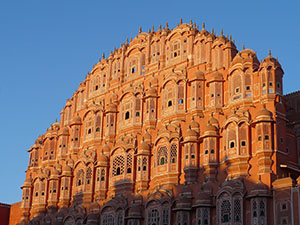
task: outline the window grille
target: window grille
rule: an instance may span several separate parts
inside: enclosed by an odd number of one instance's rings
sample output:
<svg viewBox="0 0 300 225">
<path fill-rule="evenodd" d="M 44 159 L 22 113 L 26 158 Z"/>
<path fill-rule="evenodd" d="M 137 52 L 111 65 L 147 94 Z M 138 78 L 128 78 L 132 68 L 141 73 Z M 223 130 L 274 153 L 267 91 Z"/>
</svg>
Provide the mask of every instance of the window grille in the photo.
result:
<svg viewBox="0 0 300 225">
<path fill-rule="evenodd" d="M 159 218 L 160 220 L 159 211 L 156 209 L 151 209 L 148 213 L 148 225 L 159 225 L 159 220 L 160 222 Z"/>
<path fill-rule="evenodd" d="M 227 223 L 231 221 L 231 204 L 229 200 L 223 200 L 221 204 L 221 223 Z"/>
<path fill-rule="evenodd" d="M 177 145 L 176 144 L 172 144 L 171 147 L 170 155 L 171 161 L 171 163 L 176 163 L 177 155 Z"/>
<path fill-rule="evenodd" d="M 124 173 L 124 157 L 122 156 L 116 156 L 113 161 L 112 176 L 115 176 L 120 175 Z"/>
<path fill-rule="evenodd" d="M 162 146 L 162 148 L 161 146 L 158 152 L 158 163 L 156 164 L 160 165 L 163 165 L 167 163 L 168 159 L 167 148 L 166 146 Z"/>
<path fill-rule="evenodd" d="M 235 199 L 234 202 L 234 222 L 241 222 L 241 203 L 240 199 Z"/>
<path fill-rule="evenodd" d="M 84 176 L 84 171 L 85 170 L 81 169 L 77 172 L 77 186 L 79 186 L 83 184 Z"/>
<path fill-rule="evenodd" d="M 102 225 L 114 225 L 114 219 L 112 214 L 107 214 L 103 216 Z"/>
<path fill-rule="evenodd" d="M 163 214 L 163 218 L 162 219 L 163 225 L 168 225 L 169 217 L 169 212 L 167 208 L 164 208 L 162 214 Z"/>
</svg>

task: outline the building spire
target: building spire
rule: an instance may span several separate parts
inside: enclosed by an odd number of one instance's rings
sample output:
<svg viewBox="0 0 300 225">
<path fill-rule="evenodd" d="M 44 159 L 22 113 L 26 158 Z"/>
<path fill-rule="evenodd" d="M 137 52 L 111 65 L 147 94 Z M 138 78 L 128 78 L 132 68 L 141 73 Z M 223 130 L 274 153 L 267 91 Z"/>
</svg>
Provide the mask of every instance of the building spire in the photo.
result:
<svg viewBox="0 0 300 225">
<path fill-rule="evenodd" d="M 245 44 L 243 43 L 242 49 L 245 50 Z"/>
<path fill-rule="evenodd" d="M 142 27 L 139 28 L 139 33 L 143 32 L 142 31 Z"/>
<path fill-rule="evenodd" d="M 202 26 L 202 30 L 205 30 L 205 23 L 203 22 Z"/>
<path fill-rule="evenodd" d="M 269 49 L 269 57 L 271 57 L 271 49 Z"/>
<path fill-rule="evenodd" d="M 182 25 L 183 21 L 181 17 L 180 20 L 180 25 Z"/>
</svg>

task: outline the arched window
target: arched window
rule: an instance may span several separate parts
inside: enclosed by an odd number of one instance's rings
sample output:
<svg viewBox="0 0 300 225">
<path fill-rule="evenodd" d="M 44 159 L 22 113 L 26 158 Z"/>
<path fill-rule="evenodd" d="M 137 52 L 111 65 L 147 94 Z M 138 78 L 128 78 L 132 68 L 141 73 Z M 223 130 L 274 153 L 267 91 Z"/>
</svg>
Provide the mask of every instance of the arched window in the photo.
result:
<svg viewBox="0 0 300 225">
<path fill-rule="evenodd" d="M 116 156 L 113 160 L 112 172 L 112 176 L 115 176 L 120 175 L 124 173 L 124 158 L 121 154 L 120 156 Z"/>
<path fill-rule="evenodd" d="M 103 168 L 101 171 L 101 181 L 104 181 L 105 179 L 105 170 Z"/>
<path fill-rule="evenodd" d="M 81 169 L 79 171 L 78 169 L 77 176 L 77 186 L 81 186 L 83 184 L 84 178 L 84 171 L 85 170 Z"/>
<path fill-rule="evenodd" d="M 128 120 L 130 117 L 130 112 L 128 110 L 125 114 L 125 120 Z"/>
<path fill-rule="evenodd" d="M 102 217 L 102 221 L 101 225 L 114 225 L 114 218 L 112 214 L 106 214 Z"/>
<path fill-rule="evenodd" d="M 129 153 L 127 156 L 127 173 L 131 173 L 132 169 L 132 154 Z"/>
<path fill-rule="evenodd" d="M 177 145 L 176 144 L 172 144 L 171 147 L 170 155 L 171 161 L 171 163 L 176 163 L 177 155 Z"/>
<path fill-rule="evenodd" d="M 171 52 L 171 58 L 177 58 L 175 57 L 180 56 L 180 45 L 179 41 L 174 41 L 172 45 Z"/>
<path fill-rule="evenodd" d="M 158 165 L 163 165 L 167 163 L 168 156 L 167 151 L 167 147 L 165 146 L 163 146 L 159 148 L 158 153 Z"/>
<path fill-rule="evenodd" d="M 160 221 L 160 217 L 159 212 L 157 209 L 150 209 L 148 212 L 148 225 L 159 225 Z"/>
<path fill-rule="evenodd" d="M 86 183 L 89 184 L 90 184 L 92 176 L 92 171 L 91 167 L 88 167 L 86 173 Z"/>
<path fill-rule="evenodd" d="M 230 201 L 226 199 L 227 200 L 223 200 L 221 204 L 221 223 L 229 223 L 231 220 L 231 205 Z"/>
</svg>

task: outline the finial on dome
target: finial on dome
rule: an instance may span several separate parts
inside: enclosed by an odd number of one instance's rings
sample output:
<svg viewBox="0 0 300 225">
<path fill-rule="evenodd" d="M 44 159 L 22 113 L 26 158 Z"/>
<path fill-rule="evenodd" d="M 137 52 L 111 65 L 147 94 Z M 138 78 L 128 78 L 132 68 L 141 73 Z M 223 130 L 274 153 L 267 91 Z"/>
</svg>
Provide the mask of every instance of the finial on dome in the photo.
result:
<svg viewBox="0 0 300 225">
<path fill-rule="evenodd" d="M 221 36 L 223 36 L 223 27 L 221 30 Z"/>
<path fill-rule="evenodd" d="M 190 23 L 190 25 L 193 25 L 193 22 L 191 18 Z"/>
<path fill-rule="evenodd" d="M 160 32 L 162 27 L 160 23 L 159 28 L 159 30 Z"/>
<path fill-rule="evenodd" d="M 205 23 L 203 22 L 202 26 L 202 30 L 205 30 Z"/>
<path fill-rule="evenodd" d="M 154 32 L 154 24 L 152 27 L 152 32 Z"/>
<path fill-rule="evenodd" d="M 130 39 L 130 42 L 132 42 L 132 36 Z"/>
<path fill-rule="evenodd" d="M 193 27 L 196 28 L 197 26 L 197 25 L 195 21 Z"/>
<path fill-rule="evenodd" d="M 59 122 L 58 121 L 58 119 L 56 117 L 55 123 Z"/>
<path fill-rule="evenodd" d="M 271 49 L 269 49 L 269 57 L 271 57 Z"/>
<path fill-rule="evenodd" d="M 166 28 L 168 29 L 168 21 L 166 24 Z"/>
<path fill-rule="evenodd" d="M 151 30 L 150 27 L 148 33 L 151 33 Z"/>
<path fill-rule="evenodd" d="M 212 32 L 210 33 L 214 34 L 214 28 L 212 28 Z"/>
<path fill-rule="evenodd" d="M 142 27 L 139 28 L 139 33 L 143 32 L 142 31 Z"/>
<path fill-rule="evenodd" d="M 127 45 L 129 41 L 127 36 L 126 43 Z"/>
<path fill-rule="evenodd" d="M 229 36 L 230 41 L 232 41 L 232 35 Z"/>
<path fill-rule="evenodd" d="M 103 60 L 105 57 L 105 53 L 103 51 L 102 58 Z"/>
<path fill-rule="evenodd" d="M 180 20 L 180 26 L 183 22 L 182 18 L 181 17 Z"/>
<path fill-rule="evenodd" d="M 245 50 L 245 44 L 243 44 L 242 49 Z"/>
</svg>

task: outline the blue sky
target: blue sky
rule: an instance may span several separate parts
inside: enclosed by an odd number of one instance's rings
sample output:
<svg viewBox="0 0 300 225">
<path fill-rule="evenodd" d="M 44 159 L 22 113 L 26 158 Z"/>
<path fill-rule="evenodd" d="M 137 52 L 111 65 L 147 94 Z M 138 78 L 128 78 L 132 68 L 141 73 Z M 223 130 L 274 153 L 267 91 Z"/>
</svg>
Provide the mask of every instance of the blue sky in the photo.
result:
<svg viewBox="0 0 300 225">
<path fill-rule="evenodd" d="M 241 50 L 243 45 L 256 51 L 259 59 L 267 57 L 270 48 L 274 57 L 278 57 L 285 73 L 284 78 L 284 92 L 289 93 L 300 89 L 298 76 L 300 76 L 299 70 L 300 36 L 299 1 L 239 1 L 179 1 L 175 0 L 171 1 L 93 1 L 62 0 L 42 1 L 38 0 L 18 1 L 8 1 L 2 0 L 0 4 L 0 117 L 1 126 L 0 133 L 1 150 L 0 165 L 0 202 L 11 203 L 21 201 L 21 191 L 20 187 L 23 183 L 28 162 L 28 150 L 38 136 L 46 131 L 47 127 L 57 119 L 66 101 L 74 92 L 93 66 L 105 51 L 107 57 L 114 47 L 119 47 L 121 42 L 125 42 L 127 37 L 134 37 L 138 32 L 140 25 L 145 32 L 154 25 L 157 30 L 160 24 L 165 25 L 167 21 L 170 27 L 175 27 L 182 16 L 184 22 L 194 21 L 201 26 L 204 21 L 209 32 L 213 28 L 218 35 L 223 27 L 224 34 L 231 34 L 236 43 L 237 48 Z"/>
</svg>

